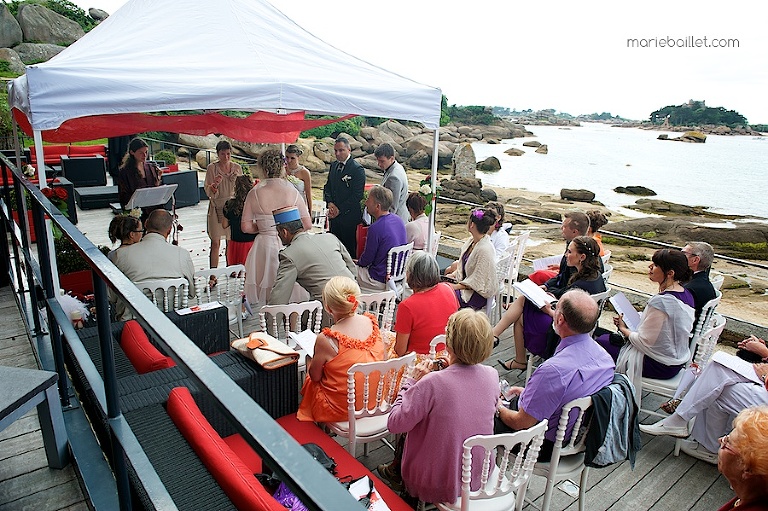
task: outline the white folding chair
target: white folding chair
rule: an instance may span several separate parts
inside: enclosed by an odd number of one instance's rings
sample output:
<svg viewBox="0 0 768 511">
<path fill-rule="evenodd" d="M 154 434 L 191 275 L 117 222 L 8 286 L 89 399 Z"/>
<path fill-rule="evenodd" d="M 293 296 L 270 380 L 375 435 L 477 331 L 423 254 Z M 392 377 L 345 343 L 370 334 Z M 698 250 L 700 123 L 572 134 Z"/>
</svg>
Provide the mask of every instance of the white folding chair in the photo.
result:
<svg viewBox="0 0 768 511">
<path fill-rule="evenodd" d="M 388 288 L 396 292 L 398 300 L 402 296 L 405 277 L 406 264 L 413 250 L 413 242 L 408 244 L 394 247 L 389 250 L 387 257 L 387 270 L 386 279 Z"/>
<path fill-rule="evenodd" d="M 609 264 L 605 264 L 604 266 L 604 270 L 602 274 L 604 282 L 607 284 L 612 274 L 613 268 L 613 266 Z"/>
<path fill-rule="evenodd" d="M 503 293 L 505 288 L 505 283 L 514 259 L 514 254 L 509 252 L 496 262 L 496 283 L 495 292 L 492 296 L 488 298 L 485 312 L 489 320 L 492 325 L 499 321 L 501 315 L 500 313 Z"/>
<path fill-rule="evenodd" d="M 437 256 L 439 246 L 439 242 L 442 234 L 441 231 L 435 231 L 433 235 L 433 238 L 431 250 L 431 254 L 435 257 Z"/>
<path fill-rule="evenodd" d="M 712 272 L 710 275 L 710 281 L 713 287 L 716 291 L 720 291 L 724 282 L 724 275 L 720 273 Z"/>
<path fill-rule="evenodd" d="M 610 259 L 611 255 L 611 251 L 609 250 L 608 250 L 603 253 L 605 254 L 601 256 L 601 257 L 603 265 L 606 265 Z"/>
<path fill-rule="evenodd" d="M 290 336 L 290 332 L 297 333 L 307 328 L 317 335 L 321 332 L 323 304 L 317 300 L 312 301 L 275 305 L 264 305 L 259 312 L 261 331 L 268 333 L 298 352 L 299 356 L 298 367 L 300 383 L 306 371 L 306 350 L 301 349 Z M 303 320 L 306 313 L 306 321 Z"/>
<path fill-rule="evenodd" d="M 239 264 L 223 267 L 196 271 L 194 275 L 196 294 L 198 304 L 202 304 L 217 301 L 226 306 L 228 310 L 229 325 L 237 324 L 239 338 L 244 337 L 242 311 L 242 303 L 245 273 L 245 265 Z M 216 279 L 215 284 L 211 288 L 211 276 Z"/>
<path fill-rule="evenodd" d="M 388 289 L 388 291 L 373 293 L 364 293 L 359 295 L 358 298 L 361 310 L 369 312 L 376 316 L 380 330 L 392 330 L 397 297 L 394 291 Z"/>
<path fill-rule="evenodd" d="M 691 346 L 691 358 L 675 377 L 665 380 L 642 377 L 640 388 L 636 389 L 640 411 L 659 417 L 666 417 L 667 415 L 654 410 L 642 408 L 642 393 L 647 392 L 659 395 L 669 399 L 674 397 L 684 375 L 691 365 L 696 363 L 700 369 L 707 363 L 713 352 L 716 344 L 725 326 L 726 321 L 724 317 L 716 314 L 713 318 L 716 323 L 707 332 L 698 336 Z"/>
<path fill-rule="evenodd" d="M 698 342 L 698 338 L 702 335 L 702 333 L 710 328 L 713 315 L 722 298 L 722 294 L 720 291 L 716 291 L 715 298 L 709 301 L 703 306 L 699 317 L 694 326 L 691 337 L 691 345 L 694 346 Z"/>
<path fill-rule="evenodd" d="M 559 421 L 552 455 L 549 462 L 536 462 L 533 471 L 533 475 L 546 477 L 547 481 L 541 511 L 548 511 L 555 483 L 562 480 L 575 478 L 580 475 L 578 503 L 579 511 L 584 511 L 587 477 L 589 468 L 585 464 L 585 451 L 586 433 L 581 431 L 585 412 L 592 406 L 592 398 L 588 396 L 571 401 L 563 407 Z M 569 440 L 564 443 L 569 417 L 572 409 L 578 409 L 578 415 Z M 526 499 L 532 506 L 536 507 L 533 503 Z"/>
<path fill-rule="evenodd" d="M 401 357 L 383 361 L 353 364 L 347 371 L 348 376 L 347 385 L 348 421 L 325 423 L 328 429 L 339 436 L 348 439 L 347 451 L 355 458 L 357 444 L 361 442 L 364 446 L 364 455 L 368 455 L 368 443 L 377 440 L 383 440 L 390 434 L 387 428 L 387 421 L 389 413 L 399 390 L 399 383 L 402 379 L 401 374 L 406 367 L 414 363 L 416 355 L 414 352 Z M 357 390 L 362 387 L 361 399 L 357 399 Z"/>
<path fill-rule="evenodd" d="M 437 345 L 446 343 L 446 334 L 441 334 L 436 336 L 430 341 L 430 345 L 429 358 L 434 361 L 436 359 L 437 349 Z"/>
<path fill-rule="evenodd" d="M 547 419 L 528 429 L 499 435 L 476 435 L 464 440 L 461 468 L 462 477 L 461 494 L 456 501 L 449 503 L 435 503 L 438 509 L 444 511 L 453 511 L 522 510 L 529 480 L 547 429 Z M 479 481 L 479 489 L 472 492 L 472 474 L 473 448 L 481 448 L 483 463 Z"/>
<path fill-rule="evenodd" d="M 313 229 L 319 229 L 321 233 L 327 232 L 327 205 L 325 201 L 317 200 L 313 200 L 311 216 L 312 216 L 312 225 Z"/>
<path fill-rule="evenodd" d="M 165 312 L 167 312 L 188 307 L 188 281 L 184 278 L 176 278 L 174 279 L 166 279 L 146 280 L 134 283 L 158 308 L 160 308 Z"/>
<path fill-rule="evenodd" d="M 518 279 L 520 266 L 523 258 L 527 241 L 529 237 L 529 231 L 523 231 L 520 235 L 510 240 L 510 244 L 507 248 L 508 253 L 513 254 L 513 258 L 503 285 L 500 302 L 502 307 L 511 304 L 515 297 L 516 289 L 512 286 Z"/>
</svg>

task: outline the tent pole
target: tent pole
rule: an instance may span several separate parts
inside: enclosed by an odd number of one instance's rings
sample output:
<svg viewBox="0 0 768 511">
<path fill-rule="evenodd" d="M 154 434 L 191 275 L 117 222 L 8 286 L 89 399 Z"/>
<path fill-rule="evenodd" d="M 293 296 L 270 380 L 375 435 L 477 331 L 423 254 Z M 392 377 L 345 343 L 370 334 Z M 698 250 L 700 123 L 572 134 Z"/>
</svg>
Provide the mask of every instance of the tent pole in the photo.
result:
<svg viewBox="0 0 768 511">
<path fill-rule="evenodd" d="M 35 146 L 36 159 L 38 163 L 38 168 L 37 170 L 40 190 L 47 187 L 44 159 L 44 151 L 43 147 L 42 134 L 40 130 L 33 130 L 33 138 Z"/>
<path fill-rule="evenodd" d="M 429 217 L 429 224 L 430 228 L 428 233 L 427 250 L 431 253 L 433 248 L 435 228 L 436 202 L 436 189 L 438 157 L 439 127 L 436 127 L 434 131 L 431 177 L 432 208 Z"/>
<path fill-rule="evenodd" d="M 14 116 L 11 114 L 11 118 L 12 128 L 14 140 L 15 158 L 16 158 L 15 163 L 16 167 L 21 170 L 22 169 L 21 158 L 21 146 L 18 133 L 18 127 Z"/>
</svg>

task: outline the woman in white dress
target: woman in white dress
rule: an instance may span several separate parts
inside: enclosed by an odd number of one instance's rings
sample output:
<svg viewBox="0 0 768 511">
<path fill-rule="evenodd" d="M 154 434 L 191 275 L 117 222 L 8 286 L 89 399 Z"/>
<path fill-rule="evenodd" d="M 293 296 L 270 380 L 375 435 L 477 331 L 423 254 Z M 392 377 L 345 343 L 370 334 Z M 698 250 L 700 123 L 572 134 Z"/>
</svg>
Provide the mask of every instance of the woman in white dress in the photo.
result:
<svg viewBox="0 0 768 511">
<path fill-rule="evenodd" d="M 217 268 L 219 263 L 220 245 L 221 238 L 230 239 L 230 229 L 223 226 L 222 221 L 224 220 L 223 209 L 225 203 L 234 196 L 234 185 L 236 178 L 242 174 L 242 169 L 240 165 L 231 161 L 231 144 L 226 141 L 219 141 L 216 146 L 218 161 L 208 165 L 204 185 L 204 189 L 209 199 L 209 205 L 207 217 L 207 229 L 211 244 L 209 258 L 210 268 Z"/>
<path fill-rule="evenodd" d="M 297 145 L 291 144 L 286 149 L 286 174 L 294 178 L 289 180 L 305 198 L 308 210 L 311 212 L 312 208 L 311 176 L 309 169 L 299 163 L 299 158 L 303 152 Z"/>
<path fill-rule="evenodd" d="M 424 196 L 417 192 L 411 192 L 408 196 L 406 202 L 406 207 L 411 217 L 411 221 L 406 224 L 406 238 L 407 243 L 414 243 L 413 250 L 426 250 L 430 228 L 429 219 L 425 214 L 425 210 L 427 202 Z"/>
<path fill-rule="evenodd" d="M 282 246 L 274 225 L 273 211 L 283 208 L 294 206 L 298 208 L 304 228 L 309 231 L 312 225 L 310 216 L 303 197 L 294 186 L 282 177 L 285 164 L 283 156 L 279 150 L 271 149 L 263 152 L 259 158 L 259 164 L 264 174 L 265 178 L 249 192 L 244 205 L 241 220 L 241 228 L 243 232 L 257 234 L 246 261 L 246 270 L 245 293 L 250 305 L 265 305 L 275 281 L 279 264 L 278 253 Z"/>
</svg>

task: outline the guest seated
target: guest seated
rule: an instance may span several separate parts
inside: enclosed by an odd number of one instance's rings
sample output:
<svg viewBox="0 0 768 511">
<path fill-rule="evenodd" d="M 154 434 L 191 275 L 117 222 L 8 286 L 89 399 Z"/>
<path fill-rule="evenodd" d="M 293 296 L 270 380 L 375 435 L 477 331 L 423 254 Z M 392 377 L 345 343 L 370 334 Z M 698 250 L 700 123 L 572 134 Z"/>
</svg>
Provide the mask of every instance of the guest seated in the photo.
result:
<svg viewBox="0 0 768 511">
<path fill-rule="evenodd" d="M 505 433 L 529 428 L 544 419 L 548 419 L 548 427 L 538 459 L 548 461 L 551 456 L 563 405 L 575 399 L 590 396 L 613 381 L 614 365 L 610 357 L 593 340 L 589 334 L 597 323 L 599 311 L 596 303 L 587 292 L 574 288 L 564 293 L 556 306 L 553 325 L 554 330 L 561 339 L 553 357 L 542 363 L 532 375 L 526 387 L 511 387 L 512 396 L 519 396 L 519 400 L 512 400 L 509 408 L 499 405 L 494 433 Z M 569 440 L 576 418 L 574 414 L 565 433 L 565 441 Z"/>
<path fill-rule="evenodd" d="M 572 270 L 566 263 L 566 257 L 564 253 L 559 266 L 552 265 L 548 269 L 535 271 L 529 275 L 529 279 L 539 285 L 544 285 L 548 291 L 552 292 L 558 290 L 562 290 L 566 287 Z M 586 235 L 589 227 L 589 219 L 586 214 L 579 212 L 568 212 L 563 215 L 561 227 L 562 236 L 566 243 L 566 251 L 569 244 L 575 237 Z"/>
<path fill-rule="evenodd" d="M 768 407 L 761 406 L 745 410 L 738 415 L 734 421 L 734 428 L 731 433 L 720 438 L 720 447 L 718 457 L 718 468 L 728 481 L 737 496 L 721 507 L 718 511 L 763 511 L 768 510 L 768 434 Z"/>
<path fill-rule="evenodd" d="M 496 223 L 490 231 L 489 236 L 495 250 L 497 261 L 507 255 L 507 249 L 509 245 L 509 235 L 507 229 L 512 226 L 510 223 L 504 224 L 504 218 L 505 214 L 504 207 L 501 203 L 494 201 L 489 201 L 486 206 L 494 208 L 498 216 Z"/>
<path fill-rule="evenodd" d="M 338 276 L 330 279 L 324 288 L 323 297 L 324 306 L 335 322 L 333 327 L 323 329 L 322 333 L 317 336 L 313 358 L 307 358 L 307 375 L 301 393 L 303 397 L 296 417 L 302 421 L 330 422 L 347 420 L 347 371 L 353 364 L 384 360 L 385 353 L 384 345 L 379 330 L 376 318 L 369 313 L 357 314 L 360 287 L 349 277 Z M 362 402 L 363 388 L 358 388 L 358 400 Z"/>
<path fill-rule="evenodd" d="M 129 215 L 116 215 L 111 221 L 108 230 L 108 235 L 110 240 L 113 244 L 120 240 L 120 246 L 108 253 L 107 257 L 114 263 L 117 251 L 120 249 L 141 241 L 144 231 L 140 218 Z"/>
<path fill-rule="evenodd" d="M 450 365 L 438 372 L 432 372 L 434 362 L 426 360 L 416 365 L 410 377 L 406 377 L 388 418 L 387 427 L 393 433 L 407 433 L 400 463 L 379 466 L 379 472 L 385 480 L 397 479 L 400 465 L 406 491 L 411 497 L 426 502 L 453 502 L 460 495 L 462 477 L 460 463 L 464 440 L 477 434 L 490 435 L 493 431 L 493 419 L 499 394 L 499 381 L 497 372 L 482 363 L 492 352 L 492 337 L 490 324 L 484 313 L 462 310 L 450 316 L 446 329 L 446 341 Z M 481 458 L 473 461 L 473 472 L 479 476 L 482 464 Z"/>
<path fill-rule="evenodd" d="M 713 248 L 708 243 L 702 242 L 689 242 L 681 249 L 687 259 L 688 265 L 693 274 L 691 278 L 684 286 L 692 295 L 694 300 L 695 316 L 696 323 L 704 306 L 708 302 L 716 297 L 716 292 L 709 278 L 710 269 L 714 256 Z"/>
<path fill-rule="evenodd" d="M 539 309 L 521 294 L 511 305 L 494 328 L 494 335 L 497 339 L 510 325 L 514 324 L 515 359 L 508 362 L 498 361 L 507 370 L 524 370 L 527 366 L 525 357 L 526 349 L 535 355 L 550 357 L 558 338 L 550 332 L 554 316 L 554 309 L 548 304 Z M 551 293 L 556 299 L 569 289 L 580 288 L 592 295 L 606 291 L 605 283 L 600 272 L 600 258 L 598 254 L 598 245 L 594 239 L 586 236 L 578 236 L 571 241 L 566 252 L 567 267 L 577 270 L 570 277 L 565 289 L 557 294 Z"/>
<path fill-rule="evenodd" d="M 367 211 L 375 221 L 369 228 L 364 249 L 357 263 L 358 267 L 357 274 L 358 282 L 362 291 L 368 293 L 384 291 L 386 287 L 387 273 L 387 261 L 389 249 L 406 244 L 406 236 L 405 225 L 402 219 L 389 211 L 392 205 L 393 197 L 392 192 L 379 184 L 371 188 L 365 203 Z"/>
<path fill-rule="evenodd" d="M 406 206 L 410 216 L 411 220 L 405 224 L 406 234 L 406 243 L 414 243 L 414 250 L 426 250 L 427 246 L 430 226 L 429 219 L 425 214 L 425 210 L 427 203 L 426 198 L 418 192 L 411 192 L 406 201 Z"/>
<path fill-rule="evenodd" d="M 740 362 L 737 357 L 729 355 L 726 359 L 713 360 L 706 365 L 672 415 L 652 425 L 640 425 L 641 431 L 653 435 L 666 435 L 684 438 L 689 436 L 689 424 L 694 419 L 693 426 L 690 432 L 690 439 L 683 442 L 681 450 L 691 456 L 713 464 L 717 464 L 718 438 L 727 434 L 731 427 L 731 423 L 738 413 L 749 407 L 768 404 L 768 384 L 765 379 L 768 372 L 768 364 L 764 363 L 753 365 L 755 374 L 750 378 L 729 367 L 729 360 Z M 758 385 L 756 381 L 763 381 L 763 386 Z"/>
<path fill-rule="evenodd" d="M 753 335 L 737 344 L 739 349 L 736 354 L 738 356 L 750 362 L 768 362 L 768 346 L 766 346 L 766 341 Z"/>
<path fill-rule="evenodd" d="M 683 367 L 690 357 L 689 340 L 694 318 L 693 297 L 682 285 L 689 280 L 691 273 L 684 254 L 678 250 L 666 249 L 659 249 L 652 255 L 652 262 L 649 266 L 649 279 L 658 284 L 659 293 L 649 298 L 636 332 L 630 331 L 620 315 L 614 319 L 614 323 L 618 328 L 619 332 L 628 342 L 620 349 L 607 341 L 606 335 L 597 339 L 617 361 L 617 371 L 625 373 L 638 389 L 641 376 L 663 380 L 673 378 Z"/>
<path fill-rule="evenodd" d="M 600 210 L 591 210 L 586 212 L 589 219 L 589 227 L 586 235 L 595 239 L 600 249 L 599 254 L 601 257 L 605 255 L 604 247 L 603 247 L 601 234 L 598 231 L 609 222 L 606 217 Z"/>
<path fill-rule="evenodd" d="M 429 354 L 430 342 L 435 336 L 443 334 L 449 317 L 458 310 L 458 301 L 450 284 L 440 282 L 439 268 L 433 255 L 423 252 L 415 252 L 408 261 L 406 269 L 406 280 L 413 294 L 401 302 L 398 308 L 394 329 L 396 333 L 395 352 L 398 357 L 413 351 L 420 354 Z"/>
<path fill-rule="evenodd" d="M 476 310 L 481 310 L 485 308 L 488 300 L 496 293 L 497 287 L 495 251 L 487 233 L 496 224 L 497 214 L 493 208 L 482 207 L 474 209 L 470 214 L 467 227 L 471 236 L 464 244 L 461 251 L 460 259 L 451 264 L 445 271 L 447 277 L 454 282 L 452 285 L 456 293 L 461 308 L 469 307 Z"/>
</svg>

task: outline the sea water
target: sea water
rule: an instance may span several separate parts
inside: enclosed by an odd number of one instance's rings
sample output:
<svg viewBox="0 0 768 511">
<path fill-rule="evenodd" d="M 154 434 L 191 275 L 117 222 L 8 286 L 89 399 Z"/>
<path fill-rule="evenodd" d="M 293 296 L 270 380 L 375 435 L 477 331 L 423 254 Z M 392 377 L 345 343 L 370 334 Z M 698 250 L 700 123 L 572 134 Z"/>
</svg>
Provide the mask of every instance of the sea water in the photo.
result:
<svg viewBox="0 0 768 511">
<path fill-rule="evenodd" d="M 492 155 L 498 157 L 502 167 L 499 172 L 477 172 L 484 184 L 531 190 L 558 195 L 562 188 L 588 189 L 596 194 L 596 199 L 611 209 L 633 204 L 639 197 L 615 193 L 613 189 L 620 186 L 641 185 L 653 190 L 658 194 L 652 198 L 688 205 L 708 206 L 712 212 L 768 218 L 768 137 L 708 135 L 705 144 L 686 143 L 657 140 L 658 135 L 666 132 L 617 127 L 596 123 L 586 123 L 579 127 L 527 126 L 535 136 L 505 140 L 500 144 L 473 143 L 478 162 Z M 536 140 L 548 146 L 548 154 L 537 154 L 534 147 L 522 147 L 523 141 Z M 504 153 L 511 146 L 526 151 L 523 156 L 510 156 Z M 670 139 L 682 133 L 668 133 Z"/>
</svg>

